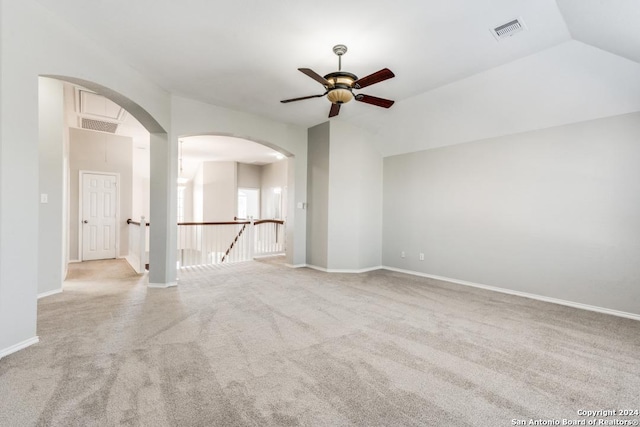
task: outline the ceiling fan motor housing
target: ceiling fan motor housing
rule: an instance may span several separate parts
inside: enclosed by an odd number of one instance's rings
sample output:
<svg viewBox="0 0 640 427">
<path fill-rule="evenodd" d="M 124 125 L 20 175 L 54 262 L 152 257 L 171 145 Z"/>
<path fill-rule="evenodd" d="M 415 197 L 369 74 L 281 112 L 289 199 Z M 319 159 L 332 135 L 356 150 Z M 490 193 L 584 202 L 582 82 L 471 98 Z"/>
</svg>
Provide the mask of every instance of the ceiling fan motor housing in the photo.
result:
<svg viewBox="0 0 640 427">
<path fill-rule="evenodd" d="M 325 75 L 324 78 L 330 84 L 326 87 L 328 91 L 327 97 L 333 104 L 341 104 L 346 103 L 352 100 L 354 96 L 352 90 L 354 86 L 354 82 L 358 80 L 357 76 L 351 73 L 340 71 Z"/>
</svg>

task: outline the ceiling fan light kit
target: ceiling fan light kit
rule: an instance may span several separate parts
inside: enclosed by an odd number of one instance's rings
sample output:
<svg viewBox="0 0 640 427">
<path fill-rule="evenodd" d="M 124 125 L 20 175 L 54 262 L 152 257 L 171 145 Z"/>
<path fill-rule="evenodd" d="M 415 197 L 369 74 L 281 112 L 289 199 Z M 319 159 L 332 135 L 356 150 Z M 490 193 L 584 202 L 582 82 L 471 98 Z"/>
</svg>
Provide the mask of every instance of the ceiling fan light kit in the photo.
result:
<svg viewBox="0 0 640 427">
<path fill-rule="evenodd" d="M 358 101 L 385 108 L 389 108 L 393 105 L 394 101 L 362 94 L 354 94 L 353 89 L 360 89 L 391 78 L 396 76 L 389 69 L 385 68 L 360 79 L 354 74 L 347 72 L 341 70 L 341 58 L 347 51 L 347 46 L 339 44 L 333 47 L 333 52 L 338 56 L 339 62 L 338 71 L 328 74 L 323 77 L 312 70 L 307 68 L 299 68 L 298 70 L 322 84 L 326 91 L 322 94 L 289 99 L 280 101 L 286 103 L 308 99 L 322 97 L 326 95 L 328 100 L 332 103 L 329 115 L 330 118 L 338 115 L 340 110 L 340 106 L 354 99 Z"/>
</svg>

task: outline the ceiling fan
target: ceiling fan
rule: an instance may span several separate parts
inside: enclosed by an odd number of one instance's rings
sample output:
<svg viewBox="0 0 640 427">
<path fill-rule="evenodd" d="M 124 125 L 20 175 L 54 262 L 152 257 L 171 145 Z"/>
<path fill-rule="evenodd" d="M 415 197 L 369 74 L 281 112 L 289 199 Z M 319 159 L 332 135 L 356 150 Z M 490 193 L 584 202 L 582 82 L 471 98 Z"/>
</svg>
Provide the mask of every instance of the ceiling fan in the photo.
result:
<svg viewBox="0 0 640 427">
<path fill-rule="evenodd" d="M 332 103 L 329 114 L 329 118 L 333 117 L 338 115 L 342 104 L 346 103 L 353 99 L 358 101 L 385 108 L 391 107 L 394 103 L 394 101 L 363 94 L 354 94 L 353 89 L 358 90 L 394 77 L 396 76 L 387 67 L 365 77 L 359 79 L 356 75 L 341 70 L 341 58 L 347 51 L 346 45 L 337 45 L 333 47 L 333 52 L 339 57 L 339 64 L 338 71 L 328 74 L 323 77 L 312 70 L 308 68 L 299 68 L 298 70 L 322 84 L 325 89 L 325 93 L 321 94 L 289 99 L 283 100 L 280 102 L 285 103 L 326 96 Z"/>
</svg>

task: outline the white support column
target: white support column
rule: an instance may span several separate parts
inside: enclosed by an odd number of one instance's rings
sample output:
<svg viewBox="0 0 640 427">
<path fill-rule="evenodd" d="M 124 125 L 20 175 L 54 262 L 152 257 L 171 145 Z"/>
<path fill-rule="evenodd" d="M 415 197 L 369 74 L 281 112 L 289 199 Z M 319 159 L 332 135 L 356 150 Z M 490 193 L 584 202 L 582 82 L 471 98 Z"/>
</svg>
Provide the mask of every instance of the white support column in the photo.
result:
<svg viewBox="0 0 640 427">
<path fill-rule="evenodd" d="M 151 220 L 149 244 L 150 253 L 149 258 L 150 269 L 149 274 L 149 286 L 165 288 L 176 285 L 177 270 L 176 265 L 177 229 L 177 140 L 171 141 L 166 133 L 151 133 L 151 175 L 150 202 Z"/>
</svg>

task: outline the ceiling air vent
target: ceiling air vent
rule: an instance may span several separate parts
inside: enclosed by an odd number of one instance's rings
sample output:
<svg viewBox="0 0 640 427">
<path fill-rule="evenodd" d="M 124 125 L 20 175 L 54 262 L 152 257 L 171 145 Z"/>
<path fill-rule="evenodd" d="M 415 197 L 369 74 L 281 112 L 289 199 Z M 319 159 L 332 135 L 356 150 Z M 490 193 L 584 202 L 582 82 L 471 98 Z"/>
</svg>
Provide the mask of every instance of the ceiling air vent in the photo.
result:
<svg viewBox="0 0 640 427">
<path fill-rule="evenodd" d="M 507 38 L 515 34 L 523 31 L 527 29 L 526 25 L 521 18 L 517 18 L 491 29 L 491 32 L 498 41 L 502 39 Z"/>
<path fill-rule="evenodd" d="M 81 128 L 86 129 L 111 133 L 115 133 L 118 127 L 118 123 L 109 122 L 91 119 L 86 118 L 82 117 L 81 120 Z"/>
<path fill-rule="evenodd" d="M 77 114 L 79 128 L 115 134 L 120 124 L 123 123 L 126 117 L 126 112 L 124 109 L 107 98 L 98 94 L 79 87 L 75 87 L 75 110 Z"/>
</svg>

